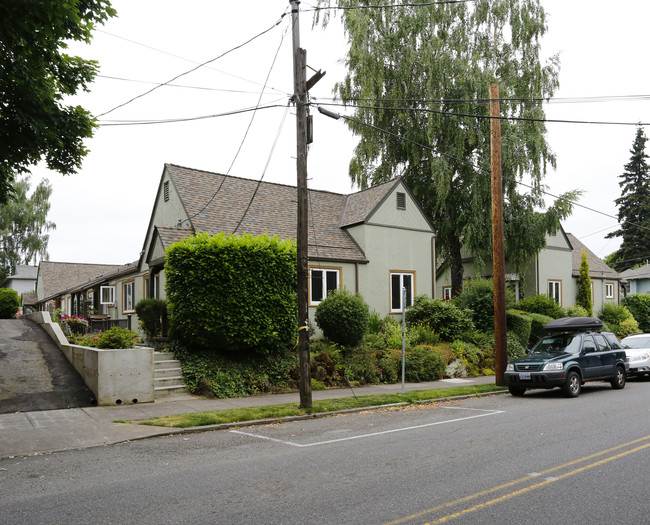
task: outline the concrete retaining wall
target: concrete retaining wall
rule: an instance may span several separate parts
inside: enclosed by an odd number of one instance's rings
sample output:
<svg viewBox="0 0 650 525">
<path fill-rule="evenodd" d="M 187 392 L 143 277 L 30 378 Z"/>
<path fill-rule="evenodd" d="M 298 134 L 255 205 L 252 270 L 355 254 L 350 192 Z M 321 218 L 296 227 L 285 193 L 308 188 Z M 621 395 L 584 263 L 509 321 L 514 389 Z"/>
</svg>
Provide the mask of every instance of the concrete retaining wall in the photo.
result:
<svg viewBox="0 0 650 525">
<path fill-rule="evenodd" d="M 154 401 L 154 352 L 152 348 L 142 347 L 131 349 L 100 349 L 69 344 L 60 326 L 52 321 L 49 312 L 37 312 L 24 317 L 42 326 L 83 379 L 86 384 L 95 394 L 98 405 L 118 405 Z"/>
</svg>

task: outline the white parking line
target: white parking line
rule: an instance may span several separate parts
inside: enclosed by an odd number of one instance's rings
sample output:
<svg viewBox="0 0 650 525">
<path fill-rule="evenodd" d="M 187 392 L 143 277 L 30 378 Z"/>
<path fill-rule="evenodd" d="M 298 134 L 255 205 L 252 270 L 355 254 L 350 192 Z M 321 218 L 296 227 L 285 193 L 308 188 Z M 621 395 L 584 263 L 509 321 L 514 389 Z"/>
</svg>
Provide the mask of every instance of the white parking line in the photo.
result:
<svg viewBox="0 0 650 525">
<path fill-rule="evenodd" d="M 498 410 L 485 410 L 457 407 L 440 407 L 452 410 L 469 410 L 483 412 L 480 414 L 474 415 L 436 422 L 413 426 L 405 427 L 389 430 L 364 434 L 342 438 L 328 440 L 305 444 L 289 441 L 277 439 L 265 436 L 236 430 L 232 430 L 229 432 L 256 438 L 301 448 L 317 446 L 340 442 L 367 438 L 382 435 L 424 428 L 444 424 L 499 414 L 505 412 Z"/>
</svg>

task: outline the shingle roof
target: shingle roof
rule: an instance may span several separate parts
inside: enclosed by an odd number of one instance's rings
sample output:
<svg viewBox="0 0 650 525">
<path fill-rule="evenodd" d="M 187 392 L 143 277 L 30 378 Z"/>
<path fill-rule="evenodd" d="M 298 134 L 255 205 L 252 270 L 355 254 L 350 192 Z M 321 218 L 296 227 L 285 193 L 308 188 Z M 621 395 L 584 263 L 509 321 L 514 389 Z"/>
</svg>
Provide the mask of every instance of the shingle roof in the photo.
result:
<svg viewBox="0 0 650 525">
<path fill-rule="evenodd" d="M 167 250 L 171 244 L 178 242 L 188 237 L 193 234 L 193 230 L 185 228 L 177 228 L 166 226 L 157 226 L 156 230 L 161 241 L 164 250 Z"/>
<path fill-rule="evenodd" d="M 17 265 L 15 271 L 14 275 L 8 277 L 8 279 L 16 279 L 33 280 L 37 279 L 38 271 L 38 266 L 24 265 Z"/>
<path fill-rule="evenodd" d="M 650 263 L 640 268 L 624 270 L 626 271 L 620 273 L 620 276 L 628 280 L 646 279 L 650 279 Z"/>
<path fill-rule="evenodd" d="M 343 227 L 364 222 L 377 206 L 392 189 L 399 179 L 393 179 L 393 180 L 353 194 L 348 196 L 346 206 L 341 221 L 341 226 Z"/>
<path fill-rule="evenodd" d="M 579 276 L 581 261 L 581 256 L 583 249 L 586 253 L 589 266 L 589 273 L 590 277 L 599 278 L 620 279 L 621 277 L 618 273 L 606 264 L 571 233 L 566 233 L 568 239 L 572 247 L 572 275 L 575 277 Z"/>
<path fill-rule="evenodd" d="M 39 274 L 42 285 L 42 297 L 38 296 L 40 301 L 80 283 L 98 276 L 119 269 L 120 265 L 83 264 L 85 263 L 66 263 L 45 261 L 41 261 L 39 267 Z"/>
<path fill-rule="evenodd" d="M 297 202 L 296 187 L 229 176 L 167 164 L 165 168 L 186 208 L 193 231 L 214 234 L 222 233 L 247 233 L 257 236 L 266 233 L 285 239 L 295 239 L 297 228 Z M 344 228 L 361 221 L 376 207 L 391 188 L 391 182 L 350 196 L 325 191 L 309 190 L 309 243 L 308 256 L 313 259 L 334 259 L 367 262 L 365 255 Z M 164 230 L 158 228 L 164 244 L 163 235 L 172 235 L 171 228 Z M 349 214 L 348 219 L 344 221 L 344 215 Z M 175 235 L 182 234 L 177 230 Z"/>
</svg>

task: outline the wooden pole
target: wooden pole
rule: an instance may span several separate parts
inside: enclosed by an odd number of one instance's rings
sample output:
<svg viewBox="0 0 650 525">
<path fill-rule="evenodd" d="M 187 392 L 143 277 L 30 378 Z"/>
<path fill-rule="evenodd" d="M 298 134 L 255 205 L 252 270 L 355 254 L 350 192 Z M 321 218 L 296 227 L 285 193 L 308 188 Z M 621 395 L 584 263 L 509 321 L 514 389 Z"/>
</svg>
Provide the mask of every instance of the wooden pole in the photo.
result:
<svg viewBox="0 0 650 525">
<path fill-rule="evenodd" d="M 504 373 L 507 362 L 507 340 L 505 294 L 505 261 L 503 215 L 503 198 L 501 164 L 501 140 L 499 90 L 498 84 L 494 83 L 490 85 L 491 149 L 491 172 L 493 254 L 494 302 L 495 336 L 495 360 L 496 384 L 500 386 L 506 386 Z"/>
<path fill-rule="evenodd" d="M 306 51 L 300 48 L 299 19 L 299 0 L 290 0 L 292 15 L 293 54 L 294 76 L 294 101 L 296 106 L 297 126 L 297 253 L 298 347 L 300 376 L 299 380 L 300 402 L 300 408 L 312 408 L 312 402 L 308 316 L 308 200 L 307 177 L 307 98 L 306 75 Z"/>
</svg>

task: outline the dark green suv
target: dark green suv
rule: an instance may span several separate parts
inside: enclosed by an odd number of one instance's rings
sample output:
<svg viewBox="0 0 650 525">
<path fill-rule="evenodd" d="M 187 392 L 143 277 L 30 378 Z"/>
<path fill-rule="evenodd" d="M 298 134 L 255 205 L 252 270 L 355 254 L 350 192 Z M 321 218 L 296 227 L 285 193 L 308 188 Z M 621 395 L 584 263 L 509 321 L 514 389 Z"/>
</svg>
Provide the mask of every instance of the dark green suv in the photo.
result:
<svg viewBox="0 0 650 525">
<path fill-rule="evenodd" d="M 560 387 L 567 397 L 577 397 L 580 393 L 582 385 L 587 381 L 609 381 L 614 389 L 623 389 L 626 382 L 627 364 L 625 351 L 620 345 L 615 335 L 609 332 L 601 332 L 602 323 L 598 318 L 584 317 L 558 319 L 549 323 L 543 328 L 550 334 L 541 338 L 525 356 L 509 362 L 505 372 L 505 378 L 510 394 L 521 397 L 527 389 Z"/>
</svg>

